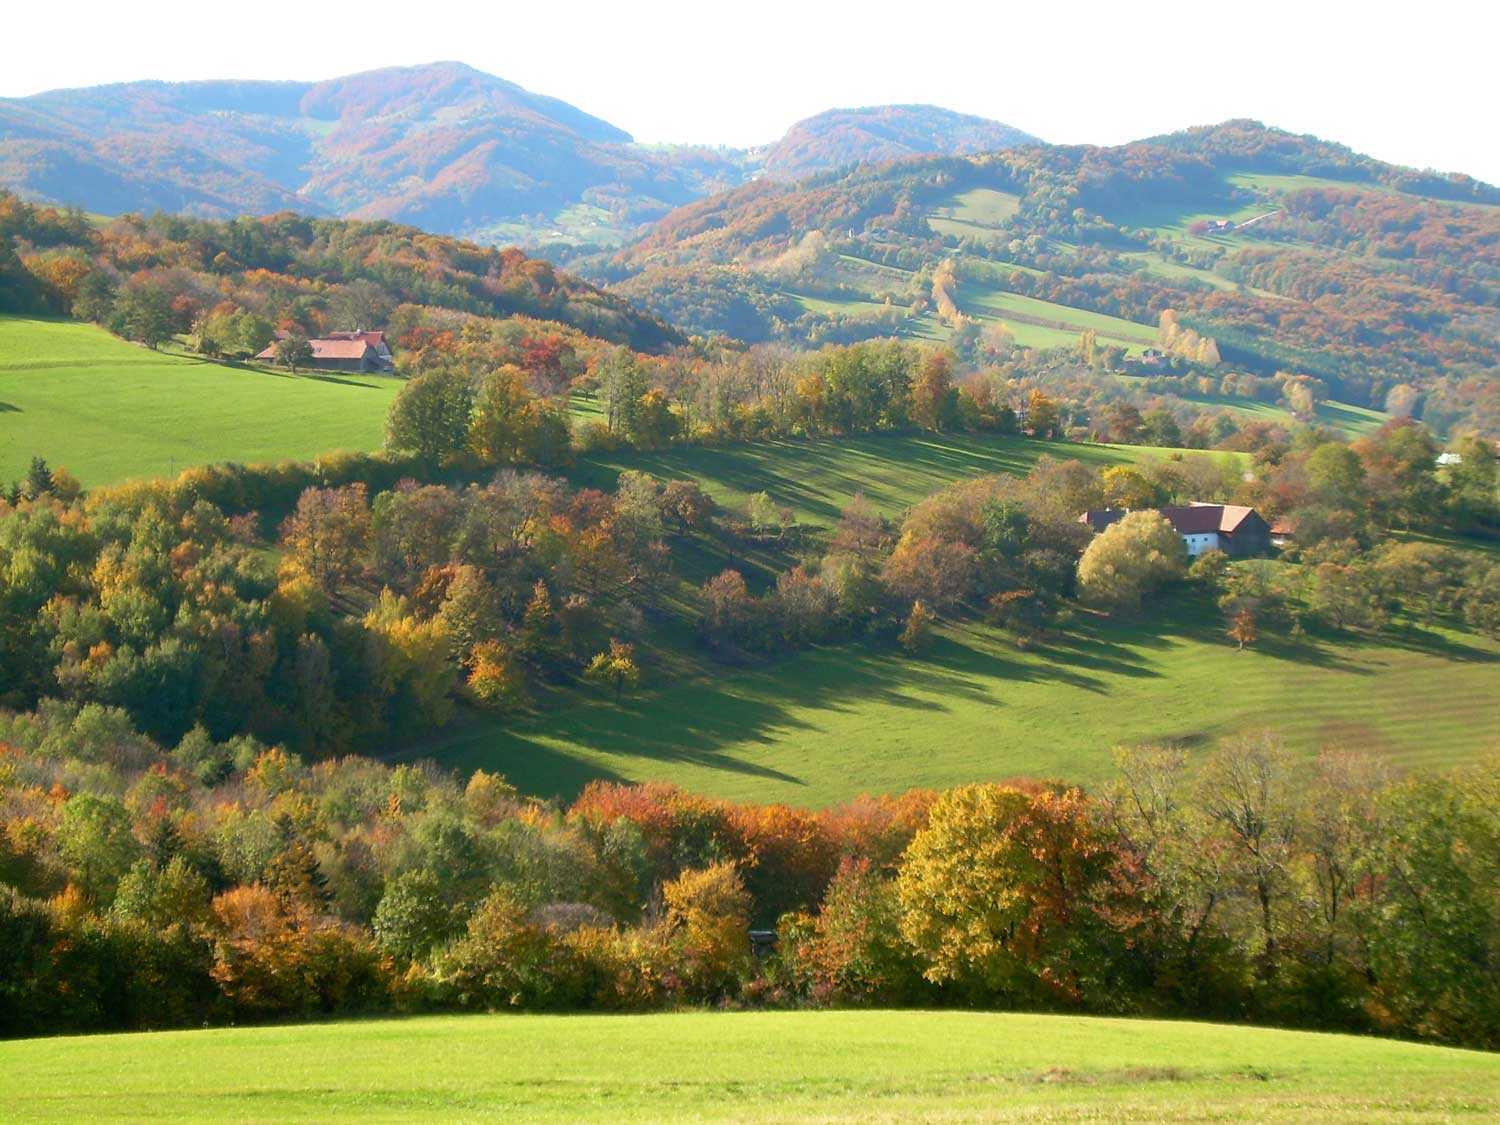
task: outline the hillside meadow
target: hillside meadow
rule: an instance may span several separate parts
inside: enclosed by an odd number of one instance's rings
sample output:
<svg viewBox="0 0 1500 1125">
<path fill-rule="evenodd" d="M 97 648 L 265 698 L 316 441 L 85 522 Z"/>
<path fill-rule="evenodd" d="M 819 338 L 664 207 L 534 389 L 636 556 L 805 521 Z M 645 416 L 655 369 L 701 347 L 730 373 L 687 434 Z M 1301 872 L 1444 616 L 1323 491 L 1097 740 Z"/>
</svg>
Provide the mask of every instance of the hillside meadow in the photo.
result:
<svg viewBox="0 0 1500 1125">
<path fill-rule="evenodd" d="M 1246 459 L 1242 454 L 1175 450 L 1157 447 L 1047 441 L 995 434 L 920 434 L 861 435 L 837 440 L 773 441 L 713 447 L 687 447 L 653 453 L 631 451 L 587 456 L 568 474 L 575 485 L 612 489 L 620 472 L 630 469 L 647 472 L 662 479 L 694 479 L 721 503 L 737 503 L 762 490 L 780 505 L 791 509 L 797 521 L 827 528 L 836 522 L 843 507 L 859 494 L 883 515 L 895 516 L 949 483 L 974 476 L 997 474 L 1025 475 L 1043 455 L 1060 460 L 1076 459 L 1094 467 L 1180 456 L 1209 456 L 1234 464 Z"/>
<path fill-rule="evenodd" d="M 1338 1035 L 1194 1023 L 948 1011 L 666 1013 L 636 1016 L 470 1016 L 33 1040 L 0 1044 L 0 1103 L 18 1118 L 41 1121 L 151 1119 L 297 1121 L 357 1117 L 366 1121 L 513 1118 L 562 1121 L 683 1120 L 1060 1120 L 1080 1117 L 1143 1120 L 1243 1119 L 1345 1121 L 1476 1118 L 1500 1112 L 1500 1057 L 1480 1052 Z"/>
<path fill-rule="evenodd" d="M 1401 626 L 1372 638 L 1348 635 L 1235 650 L 1216 612 L 1189 607 L 1147 622 L 1117 623 L 1084 616 L 1075 628 L 1024 651 L 983 623 L 946 627 L 917 658 L 894 646 L 830 646 L 750 668 L 708 664 L 682 679 L 684 661 L 671 655 L 667 685 L 644 690 L 617 703 L 601 694 L 569 695 L 565 708 L 546 703 L 540 717 L 475 722 L 436 742 L 407 749 L 404 758 L 432 757 L 451 767 L 499 771 L 527 792 L 571 797 L 592 779 L 672 782 L 690 790 L 733 799 L 821 807 L 871 793 L 1022 777 L 1048 777 L 1097 787 L 1115 777 L 1112 746 L 1167 739 L 1203 753 L 1222 737 L 1250 730 L 1274 729 L 1304 759 L 1330 745 L 1371 752 L 1398 768 L 1443 768 L 1500 750 L 1494 709 L 1500 645 L 1471 634 Z"/>
<path fill-rule="evenodd" d="M 383 443 L 386 414 L 403 381 L 388 376 L 300 373 L 216 363 L 196 357 L 144 349 L 93 325 L 70 321 L 0 316 L 0 482 L 18 478 L 36 454 L 72 472 L 86 487 L 175 473 L 196 464 L 306 459 L 337 450 L 376 451 Z M 857 492 L 892 515 L 957 478 L 980 473 L 1024 473 L 1044 454 L 1102 465 L 1171 455 L 1174 451 L 1148 447 L 1039 442 L 1004 435 L 868 435 L 839 441 L 781 441 L 647 453 L 628 452 L 587 456 L 570 474 L 575 483 L 611 487 L 619 472 L 632 467 L 664 477 L 694 477 L 720 500 L 735 501 L 764 490 L 806 522 L 827 525 Z M 579 397 L 573 407 L 580 421 L 600 418 L 597 401 Z"/>
<path fill-rule="evenodd" d="M 375 450 L 383 440 L 386 412 L 402 381 L 377 375 L 299 373 L 217 363 L 197 357 L 155 351 L 121 340 L 94 324 L 0 316 L 0 482 L 21 476 L 33 456 L 42 455 L 53 467 L 65 466 L 87 487 L 133 478 L 167 476 L 197 464 L 225 461 L 249 463 L 308 458 L 331 450 Z"/>
</svg>

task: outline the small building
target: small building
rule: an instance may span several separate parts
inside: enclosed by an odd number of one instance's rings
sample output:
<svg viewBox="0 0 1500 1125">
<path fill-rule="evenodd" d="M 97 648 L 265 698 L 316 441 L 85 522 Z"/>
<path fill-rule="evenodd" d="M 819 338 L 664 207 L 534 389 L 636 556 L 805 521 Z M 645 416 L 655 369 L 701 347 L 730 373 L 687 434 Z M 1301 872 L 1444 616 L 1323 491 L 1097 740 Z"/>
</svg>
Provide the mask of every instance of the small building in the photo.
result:
<svg viewBox="0 0 1500 1125">
<path fill-rule="evenodd" d="M 1463 464 L 1463 458 L 1461 454 L 1451 451 L 1445 451 L 1437 456 L 1435 464 L 1439 467 L 1445 467 Z"/>
<path fill-rule="evenodd" d="M 352 372 L 372 372 L 391 371 L 395 366 L 383 332 L 352 331 L 331 333 L 325 336 L 308 340 L 313 355 L 306 366 L 313 369 Z M 276 346 L 275 342 L 254 358 L 262 362 L 276 362 Z M 278 333 L 278 341 L 285 338 L 286 333 Z"/>
<path fill-rule="evenodd" d="M 1219 550 L 1232 557 L 1250 557 L 1269 553 L 1271 545 L 1271 527 L 1254 509 L 1246 506 L 1194 502 L 1185 506 L 1172 506 L 1156 509 L 1181 536 L 1190 557 L 1196 557 L 1211 550 Z M 1108 508 L 1085 512 L 1079 519 L 1097 534 L 1129 513 L 1127 509 Z"/>
</svg>

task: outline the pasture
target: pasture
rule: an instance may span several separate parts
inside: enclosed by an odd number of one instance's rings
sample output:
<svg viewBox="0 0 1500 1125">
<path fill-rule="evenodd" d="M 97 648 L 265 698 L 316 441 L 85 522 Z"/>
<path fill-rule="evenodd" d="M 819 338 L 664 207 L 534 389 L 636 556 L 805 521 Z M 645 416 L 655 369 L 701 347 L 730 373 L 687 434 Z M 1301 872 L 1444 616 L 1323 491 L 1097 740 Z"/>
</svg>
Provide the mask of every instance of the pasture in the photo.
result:
<svg viewBox="0 0 1500 1125">
<path fill-rule="evenodd" d="M 1318 402 L 1315 413 L 1318 424 L 1333 430 L 1346 440 L 1357 438 L 1375 432 L 1392 417 L 1383 412 L 1331 400 Z M 1183 395 L 1186 400 L 1205 406 L 1227 409 L 1255 421 L 1272 422 L 1289 428 L 1298 424 L 1294 415 L 1286 408 L 1277 404 L 1223 396 Z M 1122 377 L 1128 382 L 1131 377 Z"/>
<path fill-rule="evenodd" d="M 1493 1054 L 1371 1038 L 1199 1023 L 949 1011 L 823 1011 L 551 1016 L 486 1015 L 29 1040 L 0 1044 L 0 1102 L 14 1119 L 33 1121 L 173 1120 L 240 1121 L 525 1119 L 567 1121 L 678 1120 L 906 1120 L 1221 1119 L 1356 1121 L 1491 1115 L 1500 1111 L 1500 1058 Z"/>
<path fill-rule="evenodd" d="M 1494 709 L 1500 645 L 1469 634 L 1402 626 L 1373 638 L 1346 636 L 1265 643 L 1240 653 L 1227 641 L 1217 613 L 1188 605 L 1160 622 L 1116 623 L 1086 617 L 1071 631 L 1025 651 L 981 623 L 943 628 L 923 655 L 871 644 L 832 646 L 750 667 L 697 666 L 673 653 L 658 656 L 671 670 L 648 667 L 645 690 L 618 703 L 598 692 L 546 701 L 538 717 L 474 722 L 435 743 L 407 750 L 405 758 L 431 757 L 450 767 L 499 771 L 525 791 L 570 798 L 590 780 L 665 781 L 722 798 L 821 807 L 863 794 L 1021 777 L 1045 777 L 1096 786 L 1113 778 L 1112 746 L 1171 739 L 1198 755 L 1228 734 L 1269 728 L 1281 733 L 1292 753 L 1309 758 L 1326 745 L 1373 752 L 1397 768 L 1441 768 L 1500 750 Z M 651 687 L 653 670 L 665 686 Z"/>
<path fill-rule="evenodd" d="M 957 193 L 933 209 L 927 220 L 930 228 L 937 233 L 960 238 L 969 237 L 992 239 L 999 236 L 998 227 L 1019 212 L 1021 199 L 1017 194 L 980 187 Z"/>
<path fill-rule="evenodd" d="M 1095 467 L 1171 456 L 1175 453 L 1239 460 L 1243 455 L 1228 453 L 1201 454 L 1155 447 L 1045 441 L 1006 435 L 893 434 L 810 441 L 781 440 L 715 447 L 688 447 L 653 453 L 627 452 L 588 455 L 568 474 L 576 485 L 612 489 L 620 472 L 632 468 L 665 479 L 695 479 L 721 503 L 742 503 L 757 492 L 766 491 L 779 505 L 790 508 L 799 522 L 826 527 L 833 524 L 848 501 L 861 494 L 882 514 L 895 516 L 944 486 L 971 476 L 1004 473 L 1024 476 L 1043 455 L 1061 460 L 1076 459 Z"/>
<path fill-rule="evenodd" d="M 152 351 L 116 338 L 99 327 L 71 321 L 0 317 L 0 483 L 19 477 L 36 454 L 54 467 L 65 466 L 87 486 L 135 478 L 171 475 L 191 465 L 231 460 L 248 463 L 307 458 L 337 450 L 373 450 L 382 443 L 386 412 L 401 382 L 393 377 L 323 373 L 292 375 L 283 371 L 216 363 L 199 358 Z"/>
</svg>

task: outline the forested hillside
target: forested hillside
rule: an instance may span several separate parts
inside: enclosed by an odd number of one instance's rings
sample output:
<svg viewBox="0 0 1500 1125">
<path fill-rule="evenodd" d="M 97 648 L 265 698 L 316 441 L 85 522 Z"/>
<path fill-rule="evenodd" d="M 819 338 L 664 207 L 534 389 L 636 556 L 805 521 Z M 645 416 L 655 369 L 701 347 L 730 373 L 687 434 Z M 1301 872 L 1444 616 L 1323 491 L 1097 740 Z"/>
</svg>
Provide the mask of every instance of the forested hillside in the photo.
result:
<svg viewBox="0 0 1500 1125">
<path fill-rule="evenodd" d="M 894 105 L 830 110 L 794 124 L 781 139 L 757 154 L 767 175 L 788 181 L 822 171 L 860 163 L 880 163 L 923 154 L 955 155 L 987 152 L 1037 142 L 1037 138 L 1011 126 L 983 118 L 925 105 Z"/>
<path fill-rule="evenodd" d="M 0 191 L 0 312 L 67 313 L 108 324 L 134 339 L 154 346 L 174 333 L 187 333 L 220 308 L 228 315 L 248 313 L 268 322 L 255 347 L 221 349 L 252 355 L 267 343 L 275 321 L 289 317 L 308 330 L 385 326 L 398 304 L 422 306 L 487 317 L 523 315 L 567 324 L 592 336 L 652 352 L 682 341 L 677 331 L 627 302 L 515 249 L 500 250 L 389 223 L 318 219 L 287 213 L 270 217 L 215 221 L 159 214 L 146 218 L 130 215 L 96 226 L 78 212 L 35 207 Z"/>
<path fill-rule="evenodd" d="M 392 220 L 494 243 L 613 243 L 675 207 L 766 172 L 782 176 L 917 153 L 987 151 L 1034 139 L 1004 124 L 922 105 L 832 111 L 796 124 L 780 141 L 756 149 L 636 143 L 625 130 L 568 104 L 453 61 L 384 69 L 316 82 L 137 82 L 0 99 L 0 185 L 34 201 L 77 206 L 108 215 L 159 210 L 218 218 L 291 209 L 316 214 Z"/>
<path fill-rule="evenodd" d="M 585 262 L 584 271 L 691 331 L 812 343 L 900 333 L 950 341 L 975 361 L 1020 348 L 1072 347 L 1089 331 L 1097 348 L 1120 351 L 1093 366 L 1118 374 L 1187 373 L 1213 378 L 1201 394 L 1249 398 L 1221 385 L 1226 370 L 1261 378 L 1297 375 L 1317 396 L 1423 416 L 1436 427 L 1500 428 L 1494 373 L 1500 358 L 1495 275 L 1500 259 L 1500 190 L 1462 176 L 1441 177 L 1383 164 L 1336 145 L 1239 121 L 1114 148 L 1031 146 L 983 156 L 926 158 L 820 176 L 794 184 L 761 181 L 678 210 L 618 254 Z M 1180 329 L 1192 329 L 1192 355 L 1159 327 L 1167 309 Z M 1166 362 L 1133 366 L 1125 360 L 1152 344 L 1171 354 Z M 1204 336 L 1216 344 L 1210 361 L 1193 368 Z"/>
</svg>

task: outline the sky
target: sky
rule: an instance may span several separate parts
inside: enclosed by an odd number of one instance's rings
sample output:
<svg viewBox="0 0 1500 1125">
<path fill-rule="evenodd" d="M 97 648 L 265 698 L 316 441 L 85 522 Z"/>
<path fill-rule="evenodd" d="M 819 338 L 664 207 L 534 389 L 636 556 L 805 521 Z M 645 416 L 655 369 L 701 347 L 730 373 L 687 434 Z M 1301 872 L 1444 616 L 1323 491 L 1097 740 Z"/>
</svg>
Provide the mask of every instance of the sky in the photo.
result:
<svg viewBox="0 0 1500 1125">
<path fill-rule="evenodd" d="M 923 102 L 1000 120 L 1053 142 L 1112 144 L 1239 116 L 1317 135 L 1391 162 L 1465 173 L 1500 184 L 1500 138 L 1493 52 L 1500 12 L 1493 0 L 1387 5 L 1381 0 L 1262 0 L 1256 4 L 1043 2 L 915 3 L 748 0 L 740 3 L 560 0 L 325 3 L 258 0 L 250 5 L 159 0 L 77 0 L 58 10 L 46 4 L 17 5 L 4 18 L 0 97 L 135 79 L 264 78 L 316 80 L 379 67 L 455 59 L 573 104 L 646 140 L 745 146 L 774 140 L 796 120 L 835 106 Z"/>
</svg>

